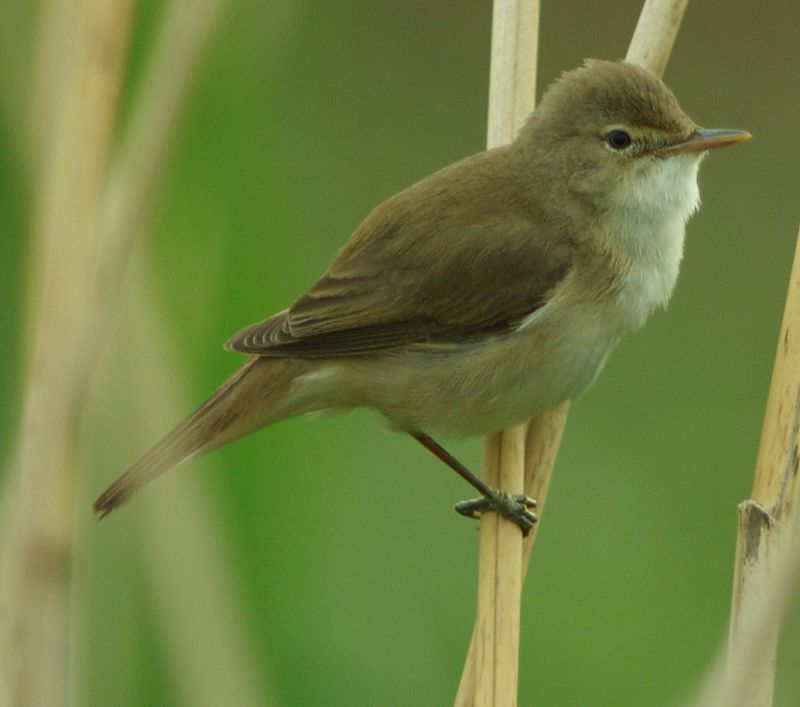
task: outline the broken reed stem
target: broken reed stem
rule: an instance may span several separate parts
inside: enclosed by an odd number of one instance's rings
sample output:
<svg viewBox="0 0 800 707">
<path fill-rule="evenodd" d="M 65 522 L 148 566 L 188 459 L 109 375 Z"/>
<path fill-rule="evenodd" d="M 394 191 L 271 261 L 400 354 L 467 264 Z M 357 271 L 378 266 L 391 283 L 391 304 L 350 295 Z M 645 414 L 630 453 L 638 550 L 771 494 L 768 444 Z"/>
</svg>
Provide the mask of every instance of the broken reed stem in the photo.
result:
<svg viewBox="0 0 800 707">
<path fill-rule="evenodd" d="M 796 510 L 800 499 L 800 374 L 800 232 L 797 241 L 757 458 L 751 498 L 739 504 L 736 556 L 726 667 L 720 657 L 714 677 L 707 682 L 703 696 L 697 703 L 731 706 L 768 707 L 772 704 L 780 620 L 800 580 L 797 562 L 800 552 L 800 521 Z"/>
<path fill-rule="evenodd" d="M 771 707 L 775 649 L 780 623 L 789 604 L 800 586 L 800 517 L 795 513 L 791 526 L 775 526 L 766 512 L 751 501 L 747 501 L 739 507 L 745 514 L 756 508 L 754 523 L 740 523 L 740 530 L 759 533 L 756 543 L 742 541 L 746 549 L 752 549 L 760 543 L 761 549 L 768 548 L 768 557 L 762 560 L 747 552 L 737 553 L 737 559 L 757 566 L 742 573 L 737 567 L 737 579 L 743 577 L 747 583 L 748 599 L 741 597 L 742 588 L 738 588 L 740 599 L 734 603 L 735 632 L 731 634 L 729 650 L 721 649 L 696 697 L 689 704 L 693 707 Z M 766 532 L 756 529 L 757 523 L 773 526 Z"/>
<path fill-rule="evenodd" d="M 102 236 L 98 216 L 124 73 L 133 6 L 132 0 L 108 3 L 103 0 L 88 0 L 75 6 L 55 1 L 48 6 L 47 19 L 60 20 L 58 33 L 46 22 L 40 51 L 48 56 L 41 65 L 58 72 L 59 81 L 48 83 L 57 94 L 39 136 L 44 146 L 35 220 L 35 248 L 30 277 L 29 369 L 23 395 L 23 409 L 15 460 L 7 480 L 16 503 L 6 505 L 0 583 L 0 613 L 4 618 L 0 646 L 0 664 L 12 704 L 39 705 L 61 704 L 68 692 L 69 640 L 71 589 L 70 567 L 75 553 L 73 522 L 76 479 L 74 435 L 90 369 L 86 354 L 93 344 L 85 326 L 91 305 Z"/>
<path fill-rule="evenodd" d="M 518 646 L 499 651 L 495 643 L 498 635 L 513 636 L 510 631 L 486 630 L 492 620 L 496 623 L 513 615 L 517 626 L 516 636 L 518 641 L 519 599 L 514 614 L 511 606 L 482 609 L 481 594 L 487 599 L 502 596 L 490 583 L 509 583 L 515 592 L 520 592 L 537 533 L 538 523 L 522 544 L 523 561 L 519 578 L 517 561 L 509 562 L 505 568 L 497 567 L 498 560 L 518 551 L 519 535 L 499 538 L 498 529 L 511 526 L 510 521 L 492 519 L 497 514 L 487 514 L 481 521 L 481 550 L 479 576 L 479 612 L 455 701 L 455 706 L 516 704 Z M 518 490 L 521 472 L 524 479 L 524 492 L 538 500 L 537 513 L 541 518 L 569 408 L 567 403 L 530 421 L 527 427 L 519 427 L 485 438 L 485 459 L 498 461 L 488 465 L 484 473 L 488 483 L 513 493 Z M 495 29 L 498 17 L 507 22 L 521 11 L 517 2 L 496 2 L 493 23 L 492 63 L 489 136 L 500 144 L 511 140 L 515 132 L 496 132 L 492 125 L 500 108 L 493 108 L 496 99 L 514 118 L 505 118 L 503 130 L 508 131 L 511 124 L 518 128 L 533 107 L 533 89 L 535 77 L 535 49 L 538 31 L 526 51 L 533 50 L 533 59 L 512 54 L 520 48 L 510 40 L 513 36 L 506 28 L 502 32 Z M 625 59 L 643 66 L 660 76 L 666 67 L 688 0 L 646 0 Z M 499 656 L 509 656 L 513 671 L 497 666 L 514 691 L 508 702 L 499 701 L 491 690 L 495 675 L 484 672 L 491 670 Z M 530 67 L 530 102 L 523 111 L 524 99 L 510 98 L 514 94 L 510 87 L 524 84 L 526 67 Z M 496 37 L 505 39 L 504 54 L 505 75 L 500 88 L 494 89 L 495 81 L 501 81 L 499 60 L 496 64 Z M 534 14 L 538 28 L 538 6 L 534 11 L 529 4 L 524 11 Z M 520 439 L 524 440 L 521 457 L 517 451 Z M 497 539 L 484 541 L 484 532 Z M 506 547 L 499 549 L 501 540 Z"/>
<path fill-rule="evenodd" d="M 798 455 L 800 424 L 800 235 L 799 231 L 788 289 L 757 459 L 751 499 L 766 509 L 774 519 L 787 525 L 795 514 L 800 497 L 800 479 L 798 473 Z"/>
</svg>

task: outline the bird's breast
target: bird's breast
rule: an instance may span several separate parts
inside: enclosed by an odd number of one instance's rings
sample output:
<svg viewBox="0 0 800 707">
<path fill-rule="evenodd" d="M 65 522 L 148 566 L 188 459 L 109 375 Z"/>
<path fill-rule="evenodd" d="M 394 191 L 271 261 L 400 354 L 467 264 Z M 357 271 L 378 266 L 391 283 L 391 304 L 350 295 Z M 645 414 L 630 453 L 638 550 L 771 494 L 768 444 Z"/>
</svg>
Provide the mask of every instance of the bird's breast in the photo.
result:
<svg viewBox="0 0 800 707">
<path fill-rule="evenodd" d="M 617 339 L 614 328 L 595 318 L 593 309 L 554 300 L 541 308 L 537 319 L 510 335 L 499 336 L 480 342 L 438 346 L 420 346 L 392 354 L 342 360 L 332 363 L 324 378 L 315 375 L 313 383 L 324 383 L 326 390 L 319 400 L 326 398 L 330 408 L 364 405 L 377 408 L 398 428 L 448 434 L 457 437 L 483 434 L 519 423 L 580 394 L 596 377 Z"/>
<path fill-rule="evenodd" d="M 683 220 L 674 220 L 661 226 L 664 232 L 655 235 L 666 246 L 655 252 L 627 259 L 624 263 L 612 293 L 604 304 L 609 320 L 615 320 L 621 333 L 641 328 L 656 308 L 666 306 L 676 283 L 682 257 L 685 228 Z"/>
</svg>

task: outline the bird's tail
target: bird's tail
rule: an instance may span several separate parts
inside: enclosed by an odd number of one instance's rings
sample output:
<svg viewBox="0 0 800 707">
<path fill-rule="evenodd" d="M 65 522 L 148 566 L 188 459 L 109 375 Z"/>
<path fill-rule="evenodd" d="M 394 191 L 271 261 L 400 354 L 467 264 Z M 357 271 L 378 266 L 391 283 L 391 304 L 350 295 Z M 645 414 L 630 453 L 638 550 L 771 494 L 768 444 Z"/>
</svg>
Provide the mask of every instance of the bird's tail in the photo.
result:
<svg viewBox="0 0 800 707">
<path fill-rule="evenodd" d="M 253 357 L 240 368 L 202 405 L 134 463 L 96 499 L 93 505 L 93 511 L 103 517 L 128 500 L 143 486 L 190 457 L 210 451 L 291 414 L 277 411 L 294 379 L 300 372 L 305 362 L 288 359 L 266 359 Z"/>
</svg>

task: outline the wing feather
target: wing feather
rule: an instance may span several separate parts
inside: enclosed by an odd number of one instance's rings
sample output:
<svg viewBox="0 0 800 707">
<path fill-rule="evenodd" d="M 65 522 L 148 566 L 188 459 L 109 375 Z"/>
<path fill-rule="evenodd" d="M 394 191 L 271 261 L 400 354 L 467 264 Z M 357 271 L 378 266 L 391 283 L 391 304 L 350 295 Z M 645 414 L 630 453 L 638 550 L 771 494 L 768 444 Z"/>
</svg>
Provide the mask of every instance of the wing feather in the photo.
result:
<svg viewBox="0 0 800 707">
<path fill-rule="evenodd" d="M 366 218 L 320 280 L 288 309 L 240 331 L 225 345 L 232 350 L 265 356 L 327 357 L 396 350 L 419 343 L 455 343 L 507 333 L 546 301 L 547 295 L 570 270 L 573 252 L 571 238 L 544 228 L 515 180 L 513 170 L 499 170 L 504 156 L 503 148 L 473 156 L 442 170 L 384 202 Z"/>
</svg>

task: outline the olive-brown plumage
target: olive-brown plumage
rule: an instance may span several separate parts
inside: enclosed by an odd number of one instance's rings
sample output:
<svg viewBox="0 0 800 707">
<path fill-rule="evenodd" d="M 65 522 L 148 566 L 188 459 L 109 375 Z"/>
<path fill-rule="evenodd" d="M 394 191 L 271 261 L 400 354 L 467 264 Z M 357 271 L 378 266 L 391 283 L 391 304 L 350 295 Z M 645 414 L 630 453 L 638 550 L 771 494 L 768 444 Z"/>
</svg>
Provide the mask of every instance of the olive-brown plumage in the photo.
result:
<svg viewBox="0 0 800 707">
<path fill-rule="evenodd" d="M 749 138 L 745 132 L 701 130 L 684 114 L 670 90 L 652 73 L 624 62 L 590 61 L 553 83 L 513 144 L 468 157 L 426 178 L 379 205 L 356 230 L 320 279 L 289 308 L 238 332 L 226 346 L 252 358 L 199 409 L 131 467 L 95 502 L 95 511 L 106 514 L 151 479 L 190 456 L 214 448 L 272 422 L 306 412 L 366 405 L 378 409 L 394 427 L 410 432 L 431 449 L 429 432 L 466 435 L 490 432 L 521 421 L 580 394 L 594 380 L 621 334 L 642 325 L 654 308 L 667 302 L 678 274 L 686 221 L 700 203 L 695 174 L 705 151 Z M 495 506 L 493 491 L 481 489 Z"/>
</svg>

